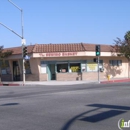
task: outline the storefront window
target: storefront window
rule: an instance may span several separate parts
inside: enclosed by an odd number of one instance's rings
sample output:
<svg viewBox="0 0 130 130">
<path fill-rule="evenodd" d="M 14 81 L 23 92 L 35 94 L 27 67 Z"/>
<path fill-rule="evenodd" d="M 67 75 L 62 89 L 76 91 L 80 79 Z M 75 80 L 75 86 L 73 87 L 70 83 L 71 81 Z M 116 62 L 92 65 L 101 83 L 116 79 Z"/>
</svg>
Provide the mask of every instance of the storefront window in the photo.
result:
<svg viewBox="0 0 130 130">
<path fill-rule="evenodd" d="M 9 65 L 9 61 L 7 60 L 0 60 L 1 75 L 2 74 L 11 74 L 10 68 Z"/>
<path fill-rule="evenodd" d="M 25 65 L 25 68 L 26 74 L 30 74 L 31 73 L 30 62 L 28 61 L 26 61 L 24 65 Z"/>
<path fill-rule="evenodd" d="M 122 64 L 122 60 L 110 60 L 109 62 L 111 66 L 121 66 Z"/>
<path fill-rule="evenodd" d="M 42 61 L 41 64 L 41 73 L 47 73 L 47 65 L 46 64 L 42 64 Z"/>
<path fill-rule="evenodd" d="M 63 63 L 65 64 L 57 64 L 57 72 L 60 73 L 64 73 L 68 72 L 68 63 Z"/>
<path fill-rule="evenodd" d="M 81 70 L 80 63 L 70 63 L 70 68 L 69 72 L 81 72 Z"/>
</svg>

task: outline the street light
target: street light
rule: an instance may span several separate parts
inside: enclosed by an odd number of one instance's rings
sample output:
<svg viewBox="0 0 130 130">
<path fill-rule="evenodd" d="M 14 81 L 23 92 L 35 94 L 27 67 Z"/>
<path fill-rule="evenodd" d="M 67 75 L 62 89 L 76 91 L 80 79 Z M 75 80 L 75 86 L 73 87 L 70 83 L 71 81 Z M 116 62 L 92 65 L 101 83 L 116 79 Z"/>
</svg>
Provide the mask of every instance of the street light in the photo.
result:
<svg viewBox="0 0 130 130">
<path fill-rule="evenodd" d="M 22 60 L 23 74 L 23 86 L 25 83 L 25 70 L 24 63 L 25 61 L 23 55 L 23 49 L 25 46 L 26 42 L 23 35 L 23 10 L 20 8 L 10 0 L 7 0 L 12 4 L 18 9 L 21 11 L 21 24 L 22 36 L 21 36 L 10 28 L 5 25 L 4 24 L 0 22 L 0 24 L 15 34 L 19 37 L 21 38 L 22 48 Z"/>
<path fill-rule="evenodd" d="M 23 49 L 26 43 L 25 38 L 24 40 L 23 29 L 23 10 L 20 8 L 10 0 L 7 0 L 12 4 L 18 9 L 21 11 L 21 28 L 22 34 L 21 38 L 22 42 L 21 40 L 22 44 L 22 59 L 23 63 L 22 61 L 23 71 L 23 86 L 25 83 L 25 70 L 24 63 L 25 61 L 23 55 Z"/>
<path fill-rule="evenodd" d="M 21 22 L 22 34 L 22 39 L 24 39 L 23 36 L 23 10 L 20 8 L 10 0 L 7 0 L 12 4 L 18 9 L 21 11 Z"/>
</svg>

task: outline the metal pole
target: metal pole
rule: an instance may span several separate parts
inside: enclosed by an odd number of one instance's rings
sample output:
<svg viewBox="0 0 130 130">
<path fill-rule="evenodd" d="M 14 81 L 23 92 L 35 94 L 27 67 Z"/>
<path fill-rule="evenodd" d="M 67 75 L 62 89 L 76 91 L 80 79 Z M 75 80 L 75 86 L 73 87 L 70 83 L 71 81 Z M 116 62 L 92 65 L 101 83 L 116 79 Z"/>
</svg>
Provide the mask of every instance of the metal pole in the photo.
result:
<svg viewBox="0 0 130 130">
<path fill-rule="evenodd" d="M 23 87 L 25 83 L 25 68 L 24 63 L 25 61 L 23 55 L 23 49 L 24 45 L 22 45 L 22 60 L 23 72 Z M 23 26 L 23 10 L 21 8 L 21 23 L 22 35 L 22 41 L 24 39 Z"/>
<path fill-rule="evenodd" d="M 22 36 L 21 40 L 23 41 L 24 37 L 23 32 L 23 10 L 20 8 L 10 0 L 8 0 L 8 1 L 21 11 L 21 24 Z M 23 86 L 25 83 L 25 68 L 24 63 L 25 61 L 23 55 L 23 50 L 24 44 L 22 44 L 22 60 L 23 74 Z"/>
<path fill-rule="evenodd" d="M 22 54 L 22 60 L 23 72 L 23 87 L 25 84 L 25 68 L 24 63 L 25 61 L 23 56 Z M 23 45 L 22 47 L 22 52 L 23 50 Z M 23 52 L 21 53 L 23 54 Z"/>
<path fill-rule="evenodd" d="M 21 36 L 10 28 L 4 24 L 0 22 L 0 24 L 15 34 L 19 37 L 22 38 L 22 36 Z"/>
<path fill-rule="evenodd" d="M 100 73 L 99 68 L 99 64 L 100 60 L 98 55 L 98 83 L 100 83 Z"/>
</svg>

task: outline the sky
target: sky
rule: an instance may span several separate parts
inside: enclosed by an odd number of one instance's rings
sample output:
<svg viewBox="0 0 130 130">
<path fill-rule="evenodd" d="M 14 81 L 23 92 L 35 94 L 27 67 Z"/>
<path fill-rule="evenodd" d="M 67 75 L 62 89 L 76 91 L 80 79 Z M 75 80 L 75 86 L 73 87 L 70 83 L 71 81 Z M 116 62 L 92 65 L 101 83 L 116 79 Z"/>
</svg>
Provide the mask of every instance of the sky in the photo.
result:
<svg viewBox="0 0 130 130">
<path fill-rule="evenodd" d="M 68 43 L 80 43 L 105 44 L 113 44 L 115 39 L 118 37 L 123 39 L 126 32 L 130 30 L 130 10 L 129 6 L 130 4 L 130 0 L 10 0 L 18 6 L 23 10 L 23 25 L 24 38 L 26 41 L 26 45 L 41 44 L 46 44 L 53 43 L 51 44 Z M 21 36 L 22 35 L 21 22 L 21 11 L 12 4 L 7 0 L 0 0 L 0 22 L 10 28 Z M 21 46 L 21 38 L 16 35 L 1 25 L 0 26 L 0 45 L 2 45 L 6 48 L 10 47 Z"/>
</svg>

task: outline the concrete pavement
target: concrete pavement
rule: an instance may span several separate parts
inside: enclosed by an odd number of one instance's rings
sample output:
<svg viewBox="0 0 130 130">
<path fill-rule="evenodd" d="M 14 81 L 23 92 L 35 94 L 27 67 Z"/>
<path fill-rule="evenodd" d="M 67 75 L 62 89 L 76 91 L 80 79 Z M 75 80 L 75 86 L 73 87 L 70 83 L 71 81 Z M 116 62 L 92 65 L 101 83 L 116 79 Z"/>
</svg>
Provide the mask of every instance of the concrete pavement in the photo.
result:
<svg viewBox="0 0 130 130">
<path fill-rule="evenodd" d="M 118 122 L 122 117 L 127 123 L 130 119 L 130 102 L 129 104 L 130 96 L 130 84 L 124 84 L 118 83 L 116 84 L 99 84 L 101 85 L 95 84 L 96 85 L 90 84 L 84 85 L 58 86 L 43 86 L 39 87 L 35 86 L 28 87 L 24 86 L 20 87 L 12 87 L 8 86 L 4 87 L 0 87 L 0 112 L 1 116 L 0 121 L 0 130 L 119 130 L 118 126 Z M 125 128 L 122 130 L 129 130 L 129 128 Z"/>
</svg>

